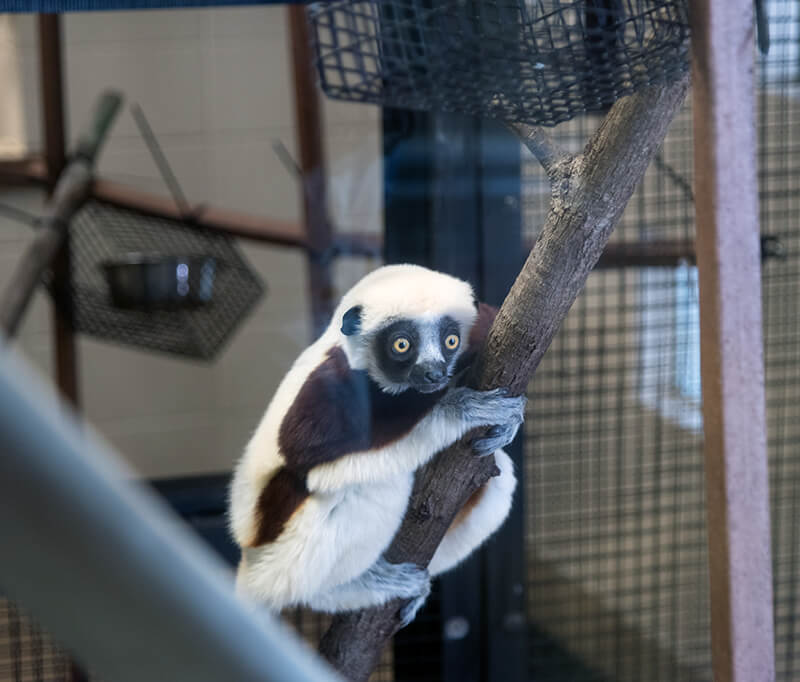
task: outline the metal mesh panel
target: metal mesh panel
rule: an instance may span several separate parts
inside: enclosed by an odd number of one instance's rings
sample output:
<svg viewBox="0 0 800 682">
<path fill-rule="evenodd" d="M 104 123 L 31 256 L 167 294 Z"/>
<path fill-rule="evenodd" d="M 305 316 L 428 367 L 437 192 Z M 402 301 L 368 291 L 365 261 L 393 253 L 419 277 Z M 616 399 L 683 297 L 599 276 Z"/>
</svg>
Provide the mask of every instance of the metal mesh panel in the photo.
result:
<svg viewBox="0 0 800 682">
<path fill-rule="evenodd" d="M 703 467 L 696 272 L 690 261 L 660 268 L 624 267 L 594 272 L 531 384 L 528 424 L 526 501 L 531 680 L 636 680 L 711 680 Z M 772 42 L 769 57 L 758 57 L 758 94 L 759 182 L 762 234 L 777 237 L 786 257 L 762 261 L 778 679 L 789 681 L 800 677 L 800 603 L 799 462 L 800 425 L 800 203 L 795 186 L 800 173 L 800 106 L 799 69 L 800 3 L 794 0 L 768 2 Z M 694 238 L 691 113 L 687 105 L 674 122 L 663 147 L 634 196 L 613 238 L 614 242 L 681 241 Z M 543 222 L 549 196 L 545 178 L 534 161 L 526 159 L 525 220 L 531 237 Z M 561 141 L 577 152 L 598 122 L 596 117 L 581 117 L 555 130 Z"/>
<path fill-rule="evenodd" d="M 763 270 L 767 419 L 767 430 L 770 464 L 770 491 L 772 504 L 773 564 L 777 679 L 786 681 L 800 679 L 800 529 L 800 369 L 800 198 L 797 191 L 800 174 L 800 2 L 796 0 L 774 0 L 768 4 L 772 45 L 768 57 L 760 60 L 759 124 L 758 129 L 761 232 L 777 236 L 785 251 L 785 259 L 770 261 Z"/>
<path fill-rule="evenodd" d="M 71 244 L 71 281 L 74 299 L 74 325 L 80 332 L 138 347 L 204 359 L 212 359 L 240 321 L 246 316 L 263 292 L 263 284 L 247 264 L 230 237 L 191 227 L 180 221 L 157 218 L 90 200 L 78 213 L 70 226 Z M 123 257 L 130 253 L 141 253 L 151 256 L 212 256 L 217 264 L 212 299 L 204 305 L 180 310 L 141 311 L 118 308 L 112 304 L 108 284 L 99 263 L 107 259 Z"/>
<path fill-rule="evenodd" d="M 11 601 L 0 597 L 0 682 L 63 682 L 69 678 L 69 662 L 63 651 L 22 612 Z"/>
<path fill-rule="evenodd" d="M 686 66 L 687 13 L 685 0 L 567 0 L 465 1 L 430 2 L 426 0 L 372 1 L 344 0 L 315 4 L 312 14 L 318 68 L 325 93 L 334 98 L 415 109 L 449 111 L 552 126 L 587 111 L 597 111 L 639 87 L 668 78 Z"/>
</svg>

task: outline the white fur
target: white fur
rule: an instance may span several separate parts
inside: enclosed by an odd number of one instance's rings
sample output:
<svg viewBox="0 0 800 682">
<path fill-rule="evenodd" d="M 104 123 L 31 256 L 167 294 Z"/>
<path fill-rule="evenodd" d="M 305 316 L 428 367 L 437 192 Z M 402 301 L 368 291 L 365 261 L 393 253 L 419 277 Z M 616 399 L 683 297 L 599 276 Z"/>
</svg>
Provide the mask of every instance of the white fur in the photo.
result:
<svg viewBox="0 0 800 682">
<path fill-rule="evenodd" d="M 462 347 L 476 314 L 470 285 L 455 278 L 410 264 L 382 267 L 363 278 L 342 298 L 324 335 L 301 354 L 282 381 L 235 470 L 230 499 L 230 524 L 234 538 L 244 548 L 237 578 L 238 589 L 276 610 L 292 604 L 306 604 L 327 611 L 345 610 L 383 602 L 395 595 L 386 593 L 368 593 L 348 584 L 372 567 L 386 549 L 403 519 L 416 469 L 475 425 L 436 408 L 406 436 L 384 448 L 345 456 L 311 469 L 306 482 L 311 495 L 290 518 L 279 537 L 269 544 L 250 548 L 257 530 L 255 512 L 258 497 L 272 476 L 285 462 L 278 445 L 279 426 L 306 379 L 336 344 L 342 347 L 352 368 L 374 372 L 365 340 L 393 319 L 451 315 L 462 328 Z M 431 570 L 438 573 L 458 563 L 502 522 L 507 514 L 515 484 L 511 462 L 501 450 L 497 454 L 502 475 L 492 481 L 480 502 L 463 522 L 450 531 L 437 552 Z M 343 314 L 356 304 L 362 306 L 361 330 L 356 339 L 344 336 L 340 330 Z M 384 390 L 393 392 L 401 387 L 383 385 Z"/>
<path fill-rule="evenodd" d="M 473 550 L 498 529 L 509 513 L 516 484 L 512 461 L 505 451 L 499 450 L 494 453 L 497 466 L 500 470 L 500 475 L 492 478 L 486 484 L 479 502 L 469 512 L 465 518 L 461 519 L 449 529 L 436 551 L 428 567 L 429 573 L 434 576 L 451 569 L 471 554 Z"/>
<path fill-rule="evenodd" d="M 366 369 L 371 372 L 376 369 L 370 362 L 367 339 L 380 328 L 396 319 L 403 318 L 425 319 L 447 314 L 457 321 L 463 330 L 468 331 L 476 316 L 473 300 L 473 290 L 468 283 L 448 275 L 419 266 L 405 264 L 385 266 L 377 269 L 363 278 L 346 293 L 334 312 L 332 324 L 323 336 L 327 335 L 333 326 L 336 332 L 345 312 L 356 305 L 362 306 L 361 331 L 357 338 L 340 337 L 350 365 L 355 369 Z"/>
</svg>

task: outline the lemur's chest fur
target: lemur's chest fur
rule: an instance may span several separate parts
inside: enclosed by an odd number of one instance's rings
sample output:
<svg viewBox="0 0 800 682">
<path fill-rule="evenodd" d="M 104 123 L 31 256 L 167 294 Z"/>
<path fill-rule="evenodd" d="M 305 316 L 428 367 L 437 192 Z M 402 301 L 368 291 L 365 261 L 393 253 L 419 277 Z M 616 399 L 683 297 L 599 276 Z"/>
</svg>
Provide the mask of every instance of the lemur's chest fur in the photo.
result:
<svg viewBox="0 0 800 682">
<path fill-rule="evenodd" d="M 409 390 L 399 394 L 387 394 L 362 370 L 352 370 L 349 366 L 344 351 L 335 345 L 328 353 L 327 358 L 308 377 L 282 422 L 278 438 L 279 449 L 286 463 L 275 472 L 259 497 L 257 507 L 258 529 L 252 546 L 267 544 L 277 538 L 288 520 L 309 496 L 305 478 L 311 468 L 349 454 L 371 451 L 385 446 L 405 436 L 434 406 L 444 391 L 424 394 Z"/>
</svg>

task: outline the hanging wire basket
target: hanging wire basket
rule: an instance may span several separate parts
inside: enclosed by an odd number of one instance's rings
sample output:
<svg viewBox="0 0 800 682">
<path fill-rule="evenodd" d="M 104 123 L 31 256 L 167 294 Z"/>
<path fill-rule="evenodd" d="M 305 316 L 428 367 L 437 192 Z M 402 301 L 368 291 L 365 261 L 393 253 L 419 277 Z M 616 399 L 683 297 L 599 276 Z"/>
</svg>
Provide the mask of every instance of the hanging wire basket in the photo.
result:
<svg viewBox="0 0 800 682">
<path fill-rule="evenodd" d="M 555 125 L 582 113 L 606 110 L 615 100 L 642 87 L 672 78 L 687 69 L 688 9 L 686 0 L 518 0 L 514 1 L 426 0 L 340 0 L 313 4 L 310 11 L 317 65 L 323 90 L 332 98 L 410 109 L 446 111 L 539 125 Z"/>
<path fill-rule="evenodd" d="M 156 217 L 91 199 L 84 205 L 72 220 L 70 227 L 70 280 L 71 294 L 68 304 L 55 298 L 70 316 L 76 330 L 100 338 L 132 346 L 204 360 L 213 359 L 238 325 L 249 313 L 264 292 L 264 284 L 245 260 L 232 237 L 177 220 Z M 150 263 L 169 263 L 178 259 L 175 296 L 161 302 L 145 299 L 140 307 L 123 305 L 113 290 L 113 280 L 108 279 L 108 263 L 127 263 L 132 257 Z M 201 294 L 195 300 L 180 296 L 181 285 L 199 287 Z M 202 263 L 197 280 L 192 278 L 192 264 Z M 181 268 L 185 269 L 185 279 L 181 280 Z"/>
</svg>

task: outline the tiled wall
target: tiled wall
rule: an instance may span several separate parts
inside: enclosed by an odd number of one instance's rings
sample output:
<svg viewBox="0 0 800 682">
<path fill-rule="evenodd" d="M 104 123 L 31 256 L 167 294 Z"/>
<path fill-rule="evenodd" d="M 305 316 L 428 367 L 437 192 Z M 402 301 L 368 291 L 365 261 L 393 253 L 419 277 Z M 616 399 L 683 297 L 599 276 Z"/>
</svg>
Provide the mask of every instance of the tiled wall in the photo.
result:
<svg viewBox="0 0 800 682">
<path fill-rule="evenodd" d="M 121 89 L 129 102 L 141 104 L 189 199 L 276 218 L 299 219 L 300 201 L 296 182 L 274 154 L 272 143 L 280 139 L 294 155 L 296 147 L 285 9 L 279 6 L 214 10 L 78 13 L 65 16 L 64 29 L 68 131 L 71 140 L 86 122 L 97 95 L 106 87 Z M 304 256 L 291 250 L 246 244 L 246 254 L 268 285 L 268 294 L 211 366 L 133 350 L 84 338 L 80 340 L 81 388 L 86 416 L 143 476 L 165 476 L 230 469 L 284 372 L 310 339 Z M 330 209 L 340 230 L 378 231 L 382 221 L 379 111 L 373 107 L 326 102 L 324 111 L 331 184 Z M 159 193 L 167 191 L 127 108 L 118 119 L 98 165 L 105 177 Z M 41 140 L 35 18 L 22 15 L 3 19 L 13 40 L 0 49 L 19 63 L 24 132 L 31 148 L 38 148 Z M 39 295 L 22 328 L 19 346 L 30 359 L 48 373 L 51 365 L 50 317 L 46 297 Z M 32 231 L 0 216 L 0 287 L 4 286 Z M 376 263 L 341 261 L 336 269 L 339 294 Z M 4 191 L 0 200 L 36 211 L 41 200 L 36 192 Z"/>
</svg>

